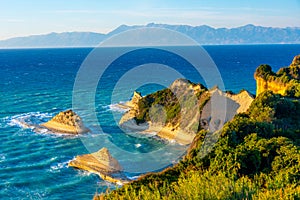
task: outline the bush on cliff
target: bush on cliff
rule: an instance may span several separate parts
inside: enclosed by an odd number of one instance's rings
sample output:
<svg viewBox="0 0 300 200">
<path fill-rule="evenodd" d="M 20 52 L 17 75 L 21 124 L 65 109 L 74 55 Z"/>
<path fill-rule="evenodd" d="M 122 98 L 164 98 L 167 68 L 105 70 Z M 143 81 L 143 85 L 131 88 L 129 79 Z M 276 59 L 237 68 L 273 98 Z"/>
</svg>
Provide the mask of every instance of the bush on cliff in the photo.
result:
<svg viewBox="0 0 300 200">
<path fill-rule="evenodd" d="M 176 97 L 173 93 L 169 88 L 165 88 L 167 89 L 164 89 L 148 95 L 142 98 L 138 103 L 139 110 L 138 113 L 139 113 L 136 118 L 137 123 L 142 123 L 146 121 L 151 121 L 149 113 L 151 107 L 157 105 L 164 107 L 166 114 L 166 123 L 171 122 L 171 123 L 177 121 L 180 117 L 180 105 Z"/>
<path fill-rule="evenodd" d="M 266 64 L 262 64 L 264 65 L 261 65 L 257 68 L 255 72 L 255 76 L 262 78 L 265 80 L 267 80 L 270 76 L 274 76 L 275 74 L 272 70 L 271 66 Z"/>
<path fill-rule="evenodd" d="M 208 90 L 203 85 L 199 84 L 200 90 L 194 95 L 183 95 L 177 91 L 178 96 L 175 95 L 172 90 L 168 88 L 155 92 L 144 97 L 138 102 L 138 114 L 135 119 L 136 119 L 137 123 L 142 123 L 148 121 L 156 121 L 155 118 L 160 118 L 163 116 L 155 116 L 155 113 L 161 115 L 163 111 L 159 112 L 151 112 L 150 110 L 154 108 L 162 107 L 165 113 L 165 118 L 166 118 L 164 123 L 170 123 L 175 126 L 180 120 L 181 115 L 180 110 L 181 112 L 181 107 L 188 109 L 188 110 L 196 106 L 194 97 L 199 100 L 199 107 L 200 111 L 201 111 L 210 98 L 208 94 L 204 92 Z M 188 85 L 197 86 L 197 85 L 188 81 Z M 193 92 L 195 91 L 190 90 Z M 188 80 L 183 80 L 186 81 Z M 174 88 L 177 89 L 179 88 Z M 187 91 L 182 91 L 185 92 Z"/>
</svg>

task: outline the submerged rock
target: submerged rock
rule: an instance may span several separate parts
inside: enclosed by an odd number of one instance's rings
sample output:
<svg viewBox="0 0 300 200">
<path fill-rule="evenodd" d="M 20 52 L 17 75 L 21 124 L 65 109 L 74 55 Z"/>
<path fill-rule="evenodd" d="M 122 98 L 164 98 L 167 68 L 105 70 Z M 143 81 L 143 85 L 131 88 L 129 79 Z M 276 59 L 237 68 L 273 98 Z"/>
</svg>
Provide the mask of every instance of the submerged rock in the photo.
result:
<svg viewBox="0 0 300 200">
<path fill-rule="evenodd" d="M 73 111 L 71 110 L 68 110 L 61 112 L 52 118 L 52 119 L 45 123 L 41 124 L 41 126 L 45 127 L 50 130 L 55 132 L 64 133 L 79 134 L 87 132 L 91 131 L 90 130 L 84 126 L 84 125 L 81 118 Z"/>
<path fill-rule="evenodd" d="M 117 160 L 111 156 L 111 155 L 107 148 L 103 148 L 98 151 L 90 154 L 83 154 L 85 155 L 76 156 L 73 160 L 68 163 L 68 167 L 69 166 L 79 169 L 89 171 L 89 172 L 97 174 L 104 180 L 121 185 L 129 181 L 126 177 L 122 172 L 122 168 Z"/>
</svg>

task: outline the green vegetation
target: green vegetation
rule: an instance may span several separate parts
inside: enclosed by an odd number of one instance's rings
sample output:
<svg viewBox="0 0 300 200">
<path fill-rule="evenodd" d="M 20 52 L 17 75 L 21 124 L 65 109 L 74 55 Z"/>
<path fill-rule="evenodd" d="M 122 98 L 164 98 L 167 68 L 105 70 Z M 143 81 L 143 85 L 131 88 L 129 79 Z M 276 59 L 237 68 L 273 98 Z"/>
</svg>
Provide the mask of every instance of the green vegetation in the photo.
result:
<svg viewBox="0 0 300 200">
<path fill-rule="evenodd" d="M 173 93 L 169 88 L 165 88 L 167 89 L 164 89 L 148 95 L 142 98 L 138 103 L 139 110 L 138 114 L 136 118 L 137 123 L 142 123 L 146 121 L 150 121 L 151 120 L 149 114 L 150 109 L 152 106 L 159 105 L 163 106 L 166 112 L 166 122 L 172 122 L 177 121 L 180 116 L 180 106 L 179 102 L 176 97 Z"/>
<path fill-rule="evenodd" d="M 272 68 L 268 65 L 263 64 L 265 65 L 261 65 L 256 69 L 255 76 L 258 77 L 262 78 L 267 81 L 271 81 L 275 82 L 279 84 L 287 84 L 291 82 L 295 83 L 299 83 L 300 78 L 300 71 L 298 67 L 294 67 L 280 68 L 278 72 L 276 73 L 275 74 L 272 70 Z"/>
<path fill-rule="evenodd" d="M 296 56 L 294 57 L 296 58 L 294 58 L 292 63 L 291 64 L 288 68 L 282 68 L 276 73 L 279 75 L 286 75 L 290 77 L 291 79 L 295 79 L 300 80 L 300 55 Z"/>
<path fill-rule="evenodd" d="M 209 95 L 204 92 L 208 90 L 204 86 L 200 84 L 198 85 L 190 82 L 186 80 L 178 80 L 181 81 L 185 81 L 190 85 L 194 87 L 199 86 L 200 90 L 194 95 L 184 95 L 184 93 L 189 92 L 195 92 L 191 90 L 182 91 L 178 91 L 176 96 L 171 89 L 167 88 L 148 95 L 142 98 L 138 103 L 138 114 L 135 119 L 137 123 L 142 123 L 146 121 L 157 121 L 156 118 L 161 118 L 161 115 L 163 115 L 163 111 L 160 110 L 160 106 L 164 108 L 165 112 L 166 123 L 170 123 L 174 125 L 180 120 L 181 114 L 180 112 L 182 107 L 187 109 L 196 106 L 195 103 L 194 98 L 197 98 L 201 111 L 205 104 L 209 99 Z M 151 112 L 150 109 L 157 108 L 156 112 Z M 151 113 L 160 115 L 158 116 L 153 115 L 150 117 Z M 173 90 L 178 89 L 177 87 Z M 182 104 L 179 103 L 182 102 Z"/>
<path fill-rule="evenodd" d="M 271 77 L 276 75 L 272 70 L 271 66 L 266 64 L 264 64 L 260 65 L 256 70 L 255 75 L 257 77 L 264 78 L 262 79 L 267 80 Z"/>
<path fill-rule="evenodd" d="M 152 173 L 142 176 L 137 180 L 118 189 L 95 197 L 95 199 L 275 199 L 300 199 L 300 151 L 299 147 L 300 141 L 300 100 L 285 98 L 275 94 L 270 91 L 266 91 L 258 96 L 253 102 L 248 112 L 236 115 L 233 120 L 225 124 L 223 128 L 220 132 L 220 137 L 210 152 L 204 155 L 202 146 L 204 139 L 209 133 L 203 130 L 199 131 L 184 159 L 174 166 L 166 169 L 162 172 L 158 173 Z M 157 102 L 159 100 L 154 100 L 150 103 Z M 165 98 L 172 98 L 165 95 Z"/>
</svg>

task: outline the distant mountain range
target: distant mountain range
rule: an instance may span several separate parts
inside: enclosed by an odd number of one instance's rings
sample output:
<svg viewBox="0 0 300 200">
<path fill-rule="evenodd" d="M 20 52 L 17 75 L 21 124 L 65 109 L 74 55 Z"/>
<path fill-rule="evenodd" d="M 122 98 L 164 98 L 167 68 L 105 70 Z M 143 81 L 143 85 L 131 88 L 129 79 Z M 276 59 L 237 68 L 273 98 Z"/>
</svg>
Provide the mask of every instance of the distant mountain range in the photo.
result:
<svg viewBox="0 0 300 200">
<path fill-rule="evenodd" d="M 0 41 L 0 48 L 15 48 L 20 47 L 24 48 L 26 47 L 30 48 L 35 47 L 92 47 L 97 46 L 100 42 L 113 35 L 128 30 L 145 27 L 156 27 L 165 28 L 177 31 L 187 35 L 201 44 L 272 44 L 276 44 L 280 43 L 285 44 L 300 44 L 300 27 L 295 27 L 279 28 L 256 26 L 251 24 L 235 28 L 215 28 L 205 25 L 200 26 L 178 25 L 157 24 L 151 23 L 150 24 L 138 26 L 132 26 L 122 25 L 107 34 L 88 32 L 75 32 L 53 33 L 42 35 L 34 35 L 26 37 L 18 37 Z"/>
</svg>

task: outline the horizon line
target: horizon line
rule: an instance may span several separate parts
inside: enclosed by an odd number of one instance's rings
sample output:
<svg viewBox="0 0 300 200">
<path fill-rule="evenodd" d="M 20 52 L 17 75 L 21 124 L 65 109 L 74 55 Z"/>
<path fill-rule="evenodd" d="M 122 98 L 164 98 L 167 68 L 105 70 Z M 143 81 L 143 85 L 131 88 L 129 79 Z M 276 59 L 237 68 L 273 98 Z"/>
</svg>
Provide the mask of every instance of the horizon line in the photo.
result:
<svg viewBox="0 0 300 200">
<path fill-rule="evenodd" d="M 110 34 L 112 32 L 120 27 L 125 26 L 130 27 L 134 27 L 141 28 L 146 27 L 150 25 L 160 25 L 179 26 L 188 26 L 194 28 L 198 27 L 207 26 L 216 30 L 219 29 L 232 29 L 244 27 L 248 26 L 252 26 L 266 28 L 272 28 L 285 29 L 289 28 L 293 29 L 300 29 L 300 26 L 288 26 L 284 27 L 272 26 L 265 26 L 252 24 L 250 23 L 242 25 L 231 27 L 217 27 L 205 24 L 193 26 L 194 25 L 184 24 L 173 24 L 159 23 L 155 23 L 151 22 L 143 25 L 139 24 L 127 25 L 129 24 L 122 24 L 116 27 L 105 33 L 101 32 L 88 31 L 78 31 L 74 30 L 58 32 L 55 31 L 46 33 L 36 33 L 27 35 L 19 36 L 15 36 L 7 38 L 1 39 L 0 40 L 1 41 L 5 41 L 18 38 L 22 38 L 34 36 L 44 36 L 52 34 L 56 34 L 73 33 L 90 33 L 106 35 Z M 159 27 L 162 28 L 166 28 L 164 27 Z"/>
<path fill-rule="evenodd" d="M 90 49 L 101 48 L 127 48 L 136 47 L 134 46 L 107 46 L 103 47 L 99 46 L 35 46 L 21 47 L 1 47 L 0 45 L 0 50 L 11 50 L 30 49 L 64 49 L 79 48 L 77 49 L 84 48 Z M 265 45 L 300 45 L 300 43 L 239 43 L 237 44 L 198 44 L 201 46 L 246 46 Z M 149 48 L 162 47 L 166 47 L 166 46 L 138 46 L 141 47 Z M 181 45 L 186 47 L 190 47 L 192 46 L 186 45 Z M 172 45 L 175 47 L 181 47 L 178 45 Z M 172 46 L 168 46 L 167 47 L 171 47 Z"/>
</svg>

